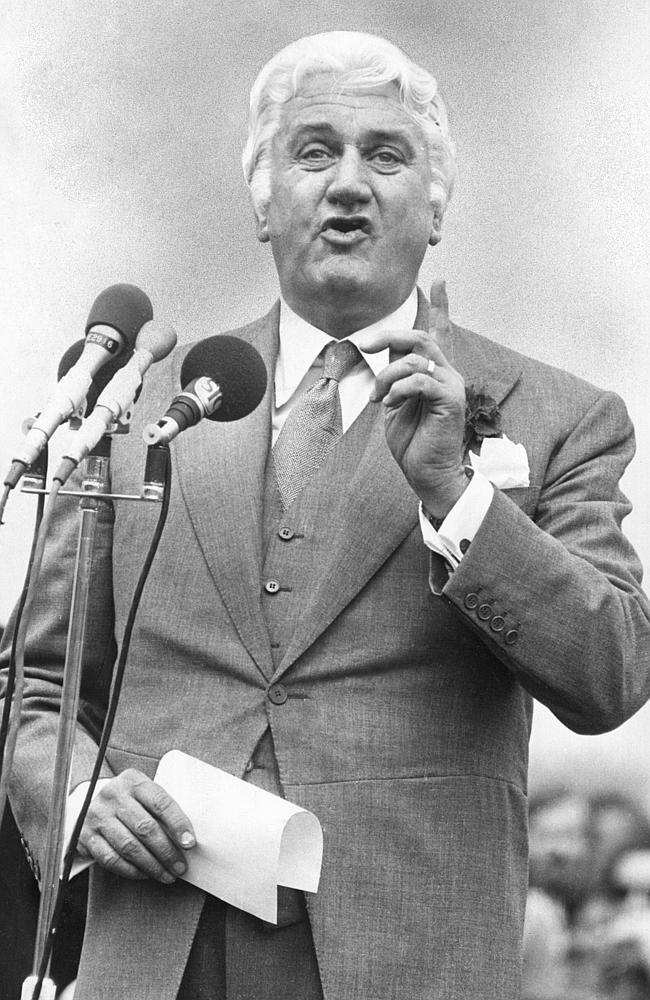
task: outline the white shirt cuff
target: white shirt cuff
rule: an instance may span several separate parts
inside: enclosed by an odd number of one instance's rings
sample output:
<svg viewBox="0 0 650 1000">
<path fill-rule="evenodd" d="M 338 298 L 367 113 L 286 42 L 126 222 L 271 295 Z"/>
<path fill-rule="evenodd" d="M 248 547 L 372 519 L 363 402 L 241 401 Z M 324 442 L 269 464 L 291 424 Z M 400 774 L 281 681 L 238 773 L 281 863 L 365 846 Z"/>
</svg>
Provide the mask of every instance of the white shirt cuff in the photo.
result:
<svg viewBox="0 0 650 1000">
<path fill-rule="evenodd" d="M 65 827 L 64 856 L 67 851 L 74 828 L 84 802 L 87 789 L 90 782 L 82 782 L 69 794 L 66 806 Z M 70 875 L 70 879 L 81 873 L 93 863 L 92 859 L 83 858 L 76 852 Z M 110 779 L 106 778 L 98 780 L 92 798 L 96 796 L 103 784 Z"/>
<path fill-rule="evenodd" d="M 425 515 L 421 503 L 419 510 L 420 523 L 424 544 L 432 551 L 442 556 L 453 570 L 458 565 L 481 525 L 493 498 L 494 488 L 489 480 L 479 472 L 475 472 L 467 487 L 460 498 L 448 513 L 437 531 Z"/>
</svg>

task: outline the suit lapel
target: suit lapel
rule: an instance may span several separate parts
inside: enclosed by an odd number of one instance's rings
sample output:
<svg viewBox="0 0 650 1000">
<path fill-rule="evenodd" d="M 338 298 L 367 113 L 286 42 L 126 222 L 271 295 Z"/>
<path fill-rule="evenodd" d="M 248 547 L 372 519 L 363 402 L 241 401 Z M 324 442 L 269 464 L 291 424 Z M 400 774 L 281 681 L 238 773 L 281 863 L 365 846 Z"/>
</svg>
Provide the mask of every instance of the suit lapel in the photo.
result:
<svg viewBox="0 0 650 1000">
<path fill-rule="evenodd" d="M 266 679 L 272 672 L 272 659 L 268 633 L 261 606 L 262 510 L 265 466 L 270 445 L 273 374 L 278 347 L 278 305 L 264 319 L 233 333 L 253 344 L 261 354 L 269 375 L 266 393 L 258 408 L 242 420 L 222 423 L 205 420 L 196 428 L 179 437 L 176 462 L 181 491 L 200 546 L 210 569 L 214 582 L 244 645 Z"/>
<path fill-rule="evenodd" d="M 374 411 L 370 433 L 365 448 L 353 475 L 345 486 L 342 497 L 332 497 L 332 503 L 338 505 L 337 532 L 332 536 L 328 571 L 320 572 L 296 630 L 274 678 L 284 674 L 354 598 L 418 523 L 418 501 L 386 445 L 380 404 L 369 403 L 367 407 Z M 437 337 L 441 347 L 451 362 L 463 375 L 467 384 L 483 389 L 500 404 L 518 380 L 521 368 L 505 357 L 499 346 L 452 324 L 449 334 Z M 429 303 L 418 289 L 418 309 L 415 325 L 417 329 L 429 329 Z M 343 440 L 347 448 L 353 446 L 354 436 L 352 427 Z M 319 488 L 328 489 L 327 477 L 319 479 Z"/>
</svg>

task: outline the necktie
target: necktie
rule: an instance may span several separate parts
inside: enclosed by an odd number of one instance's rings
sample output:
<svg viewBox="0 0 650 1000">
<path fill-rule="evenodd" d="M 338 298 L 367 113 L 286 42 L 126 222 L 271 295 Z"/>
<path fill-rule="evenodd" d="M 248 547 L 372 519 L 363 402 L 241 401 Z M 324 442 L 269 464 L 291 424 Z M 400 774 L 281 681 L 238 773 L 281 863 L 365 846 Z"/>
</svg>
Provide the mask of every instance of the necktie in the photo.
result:
<svg viewBox="0 0 650 1000">
<path fill-rule="evenodd" d="M 322 377 L 307 390 L 292 408 L 273 448 L 273 457 L 275 472 L 283 507 L 287 509 L 322 463 L 330 449 L 342 435 L 341 409 L 338 383 L 360 360 L 358 349 L 349 340 L 331 342 L 325 347 L 323 373 Z"/>
</svg>

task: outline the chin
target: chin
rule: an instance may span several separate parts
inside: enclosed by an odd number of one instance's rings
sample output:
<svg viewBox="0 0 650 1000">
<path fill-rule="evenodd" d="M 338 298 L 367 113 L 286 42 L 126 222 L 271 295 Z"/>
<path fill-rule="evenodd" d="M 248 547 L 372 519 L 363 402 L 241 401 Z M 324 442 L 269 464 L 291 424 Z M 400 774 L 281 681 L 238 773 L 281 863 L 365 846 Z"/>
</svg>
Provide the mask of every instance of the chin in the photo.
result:
<svg viewBox="0 0 650 1000">
<path fill-rule="evenodd" d="M 339 258 L 328 262 L 327 266 L 321 269 L 314 284 L 321 294 L 330 294 L 340 296 L 372 295 L 377 293 L 382 287 L 383 283 L 365 267 L 356 262 Z"/>
</svg>

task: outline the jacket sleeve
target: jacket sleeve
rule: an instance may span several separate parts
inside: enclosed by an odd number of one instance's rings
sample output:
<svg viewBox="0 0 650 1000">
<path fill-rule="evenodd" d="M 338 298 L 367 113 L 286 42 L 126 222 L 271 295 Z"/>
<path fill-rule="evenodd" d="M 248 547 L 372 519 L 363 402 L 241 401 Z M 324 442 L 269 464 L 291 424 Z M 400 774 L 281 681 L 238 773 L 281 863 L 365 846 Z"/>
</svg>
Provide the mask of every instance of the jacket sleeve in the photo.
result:
<svg viewBox="0 0 650 1000">
<path fill-rule="evenodd" d="M 532 695 L 549 707 L 564 724 L 579 733 L 599 733 L 615 728 L 637 711 L 650 695 L 650 607 L 641 587 L 642 570 L 637 556 L 621 530 L 621 522 L 632 507 L 619 489 L 619 480 L 634 452 L 633 430 L 623 402 L 614 393 L 604 393 L 591 403 L 567 436 L 555 446 L 547 465 L 533 522 L 503 492 L 496 490 L 491 506 L 464 558 L 441 592 Z"/>
<path fill-rule="evenodd" d="M 10 783 L 10 798 L 27 850 L 38 859 L 42 859 L 49 813 L 74 568 L 80 520 L 77 498 L 58 497 L 49 532 L 35 599 L 28 625 L 25 655 L 25 685 L 21 722 Z M 110 685 L 116 649 L 114 637 L 111 552 L 113 513 L 107 504 L 103 504 L 98 517 L 93 554 L 79 714 L 71 779 L 71 788 L 90 776 L 95 761 Z M 0 689 L 4 698 L 7 671 L 15 621 L 15 610 L 5 631 L 0 659 Z M 103 773 L 110 777 L 110 771 L 105 765 Z"/>
</svg>

